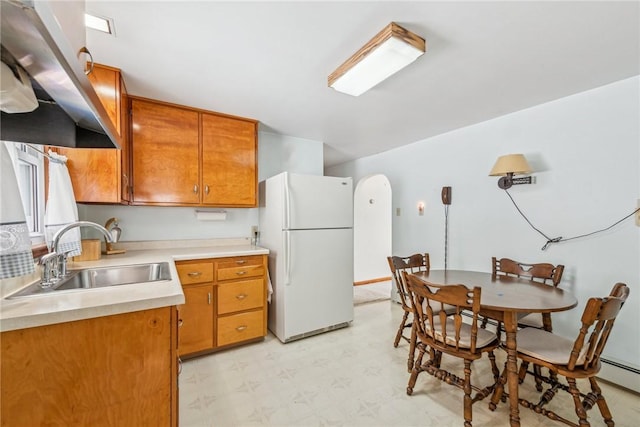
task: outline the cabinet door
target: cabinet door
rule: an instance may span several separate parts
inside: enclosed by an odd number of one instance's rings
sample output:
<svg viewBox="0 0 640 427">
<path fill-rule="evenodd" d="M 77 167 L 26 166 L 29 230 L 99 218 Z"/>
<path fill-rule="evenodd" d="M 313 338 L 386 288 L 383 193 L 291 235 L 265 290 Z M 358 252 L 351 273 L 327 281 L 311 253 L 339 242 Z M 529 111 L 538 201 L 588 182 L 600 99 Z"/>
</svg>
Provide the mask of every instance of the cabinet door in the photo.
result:
<svg viewBox="0 0 640 427">
<path fill-rule="evenodd" d="M 83 203 L 120 203 L 120 171 L 121 151 L 116 149 L 78 149 L 55 147 L 58 153 L 68 157 L 67 165 L 73 188 L 76 202 Z"/>
<path fill-rule="evenodd" d="M 256 126 L 255 122 L 210 114 L 202 113 L 202 154 L 203 194 L 202 203 L 206 205 L 233 206 L 242 206 L 251 207 L 256 206 L 257 171 Z"/>
<path fill-rule="evenodd" d="M 0 396 L 2 426 L 169 426 L 176 410 L 175 343 L 173 307 L 161 308 L 5 332 L 1 333 Z"/>
<path fill-rule="evenodd" d="M 198 112 L 164 104 L 132 98 L 132 129 L 131 150 L 133 187 L 132 204 L 199 205 L 199 147 Z"/>
<path fill-rule="evenodd" d="M 197 285 L 183 287 L 185 298 L 185 304 L 178 307 L 179 319 L 179 354 L 183 355 L 213 348 L 213 339 L 214 335 L 213 326 L 214 322 L 213 311 L 213 285 L 207 285 L 201 286 Z"/>
</svg>

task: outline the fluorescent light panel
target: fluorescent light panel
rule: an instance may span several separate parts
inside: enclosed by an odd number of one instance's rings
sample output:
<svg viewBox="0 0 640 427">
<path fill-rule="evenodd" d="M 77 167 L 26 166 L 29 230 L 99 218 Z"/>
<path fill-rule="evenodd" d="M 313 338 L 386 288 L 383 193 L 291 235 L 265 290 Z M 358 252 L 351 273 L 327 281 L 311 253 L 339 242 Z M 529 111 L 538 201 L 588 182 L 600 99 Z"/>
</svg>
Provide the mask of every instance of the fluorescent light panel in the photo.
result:
<svg viewBox="0 0 640 427">
<path fill-rule="evenodd" d="M 104 32 L 108 34 L 113 34 L 113 21 L 109 18 L 105 18 L 85 13 L 85 27 L 89 28 Z"/>
<path fill-rule="evenodd" d="M 411 63 L 424 53 L 426 49 L 426 43 L 422 38 L 392 22 L 379 33 L 362 48 L 335 70 L 328 78 L 329 86 L 340 92 L 355 96 L 360 95 Z"/>
</svg>

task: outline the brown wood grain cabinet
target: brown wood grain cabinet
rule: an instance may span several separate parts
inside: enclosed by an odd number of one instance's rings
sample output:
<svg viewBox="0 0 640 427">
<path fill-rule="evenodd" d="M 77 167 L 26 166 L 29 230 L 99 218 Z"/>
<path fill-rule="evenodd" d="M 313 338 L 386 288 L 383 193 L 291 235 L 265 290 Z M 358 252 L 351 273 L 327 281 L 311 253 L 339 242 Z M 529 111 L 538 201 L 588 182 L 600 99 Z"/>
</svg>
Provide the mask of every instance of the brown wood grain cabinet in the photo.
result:
<svg viewBox="0 0 640 427">
<path fill-rule="evenodd" d="M 213 263 L 210 261 L 198 262 L 177 262 L 176 266 L 185 297 L 185 303 L 178 307 L 179 341 L 179 354 L 183 355 L 207 350 L 214 347 L 214 312 L 213 308 L 214 286 L 214 280 Z"/>
<path fill-rule="evenodd" d="M 95 63 L 93 70 L 88 77 L 115 128 L 121 137 L 122 145 L 121 149 L 96 149 L 52 147 L 60 154 L 65 155 L 68 159 L 67 163 L 76 201 L 80 203 L 105 203 L 116 204 L 129 202 L 129 155 L 128 98 L 123 78 L 119 69 Z"/>
<path fill-rule="evenodd" d="M 256 126 L 254 122 L 210 114 L 203 114 L 201 115 L 202 125 L 202 182 L 203 188 L 202 203 L 206 205 L 221 206 L 243 206 L 252 207 L 256 205 L 257 176 L 257 155 Z"/>
<path fill-rule="evenodd" d="M 1 334 L 2 357 L 0 366 L 2 426 L 70 425 L 81 426 L 177 426 L 177 316 L 175 306 L 153 309 L 5 332 Z"/>
<path fill-rule="evenodd" d="M 200 354 L 229 346 L 237 345 L 263 338 L 267 332 L 267 302 L 266 255 L 253 255 L 249 256 L 227 257 L 205 260 L 177 261 L 176 265 L 185 296 L 185 304 L 178 307 L 180 329 L 179 352 L 180 356 Z"/>
<path fill-rule="evenodd" d="M 133 176 L 133 189 L 132 204 L 149 205 L 232 207 L 257 207 L 257 124 L 255 120 L 234 117 L 148 99 L 132 97 L 132 128 L 131 153 Z"/>
<path fill-rule="evenodd" d="M 133 189 L 132 204 L 198 205 L 200 201 L 199 183 L 200 179 L 199 166 L 199 114 L 195 111 L 157 102 L 133 98 L 131 102 L 132 112 L 132 137 L 131 144 Z"/>
</svg>

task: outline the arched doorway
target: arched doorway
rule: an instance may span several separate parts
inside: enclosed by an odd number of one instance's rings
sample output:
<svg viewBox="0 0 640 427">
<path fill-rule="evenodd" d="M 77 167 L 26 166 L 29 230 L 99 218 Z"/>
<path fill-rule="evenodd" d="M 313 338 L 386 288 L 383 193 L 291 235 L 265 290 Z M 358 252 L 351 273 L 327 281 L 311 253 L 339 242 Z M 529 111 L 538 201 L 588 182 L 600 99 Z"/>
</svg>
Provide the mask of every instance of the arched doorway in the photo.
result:
<svg viewBox="0 0 640 427">
<path fill-rule="evenodd" d="M 354 194 L 354 285 L 364 284 L 390 280 L 390 273 L 386 257 L 392 254 L 392 193 L 390 183 L 386 176 L 378 174 L 362 178 L 357 184 Z"/>
</svg>

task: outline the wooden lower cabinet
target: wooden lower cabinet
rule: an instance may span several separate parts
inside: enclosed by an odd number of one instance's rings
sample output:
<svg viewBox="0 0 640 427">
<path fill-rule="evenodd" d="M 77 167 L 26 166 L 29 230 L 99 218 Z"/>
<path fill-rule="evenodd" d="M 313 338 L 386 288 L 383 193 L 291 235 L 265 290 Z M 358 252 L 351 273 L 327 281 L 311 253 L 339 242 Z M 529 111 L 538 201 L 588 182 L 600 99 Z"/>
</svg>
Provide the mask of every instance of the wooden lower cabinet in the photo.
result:
<svg viewBox="0 0 640 427">
<path fill-rule="evenodd" d="M 217 341 L 217 346 L 224 346 L 264 336 L 264 322 L 262 310 L 257 311 L 251 311 L 218 318 Z"/>
<path fill-rule="evenodd" d="M 1 333 L 1 408 L 0 417 L 2 426 L 33 426 L 40 425 L 65 426 L 177 426 L 177 318 L 175 306 L 154 309 L 5 332 Z"/>
<path fill-rule="evenodd" d="M 178 261 L 176 265 L 185 296 L 185 304 L 178 307 L 180 329 L 179 352 L 181 356 L 198 354 L 213 351 L 219 348 L 238 344 L 266 337 L 267 307 L 266 255 L 254 255 L 252 256 L 227 257 L 204 260 Z"/>
<path fill-rule="evenodd" d="M 213 290 L 213 286 L 209 284 L 203 285 L 195 285 L 185 286 L 183 290 L 185 297 L 185 304 L 179 307 L 179 325 L 180 329 L 179 340 L 179 344 L 180 354 L 186 354 L 198 352 L 212 348 L 214 344 L 214 315 L 212 307 Z"/>
</svg>

